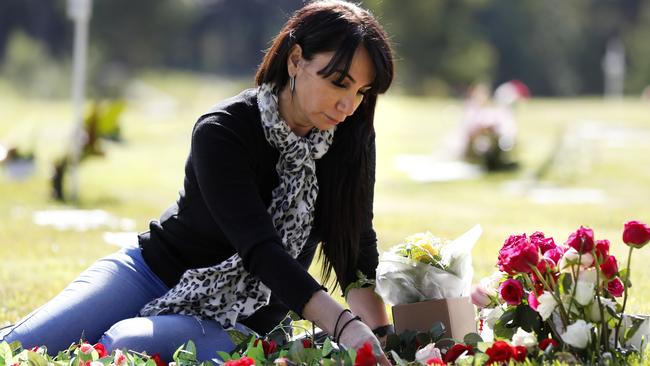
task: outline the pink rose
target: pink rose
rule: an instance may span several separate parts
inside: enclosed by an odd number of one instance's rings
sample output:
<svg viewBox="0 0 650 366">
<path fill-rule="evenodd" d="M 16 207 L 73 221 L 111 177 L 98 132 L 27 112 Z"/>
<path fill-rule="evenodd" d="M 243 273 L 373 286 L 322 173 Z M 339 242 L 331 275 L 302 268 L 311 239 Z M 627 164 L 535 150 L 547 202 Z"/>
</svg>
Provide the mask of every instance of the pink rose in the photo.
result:
<svg viewBox="0 0 650 366">
<path fill-rule="evenodd" d="M 488 306 L 491 302 L 490 298 L 487 291 L 480 285 L 476 285 L 473 289 L 471 293 L 471 300 L 473 304 L 480 308 L 484 308 Z"/>
<path fill-rule="evenodd" d="M 556 247 L 556 245 L 552 237 L 546 238 L 542 232 L 537 231 L 530 236 L 530 240 L 532 244 L 536 245 L 540 250 L 542 254 L 546 253 L 547 251 Z"/>
<path fill-rule="evenodd" d="M 600 266 L 600 268 L 604 276 L 609 279 L 609 278 L 613 278 L 618 272 L 618 267 L 617 262 L 615 257 L 610 255 L 605 260 Z"/>
<path fill-rule="evenodd" d="M 650 241 L 650 227 L 643 223 L 636 221 L 630 221 L 625 223 L 623 235 L 623 239 L 624 243 L 635 248 L 641 248 Z"/>
<path fill-rule="evenodd" d="M 612 296 L 616 297 L 620 297 L 623 295 L 624 291 L 624 286 L 621 280 L 617 277 L 616 277 L 610 281 L 609 282 L 607 286 L 608 287 L 608 291 Z"/>
<path fill-rule="evenodd" d="M 517 305 L 521 303 L 524 293 L 522 284 L 518 281 L 514 279 L 508 279 L 500 285 L 499 289 L 501 297 L 505 300 L 508 305 Z"/>
<path fill-rule="evenodd" d="M 531 266 L 536 266 L 539 259 L 539 255 L 537 246 L 531 243 L 528 239 L 525 234 L 520 235 L 513 235 L 508 238 L 499 252 L 499 256 L 498 261 L 499 269 L 510 274 L 523 273 L 531 273 Z"/>
<path fill-rule="evenodd" d="M 556 246 L 556 247 L 549 250 L 544 253 L 544 257 L 550 259 L 557 265 L 565 252 L 566 252 L 566 248 L 561 246 Z"/>
<path fill-rule="evenodd" d="M 609 250 L 610 244 L 609 240 L 605 239 L 601 240 L 597 240 L 595 246 L 596 250 L 596 254 L 599 262 L 602 262 L 609 254 Z"/>
<path fill-rule="evenodd" d="M 581 226 L 578 230 L 570 235 L 568 239 L 566 244 L 581 253 L 590 253 L 595 246 L 594 239 L 593 230 L 585 227 Z"/>
<path fill-rule="evenodd" d="M 537 311 L 537 307 L 539 306 L 539 302 L 535 293 L 536 292 L 530 291 L 528 297 L 528 303 L 531 308 L 536 311 Z"/>
<path fill-rule="evenodd" d="M 84 354 L 88 354 L 92 353 L 95 349 L 91 344 L 87 343 L 83 343 L 79 346 L 79 350 Z"/>
</svg>

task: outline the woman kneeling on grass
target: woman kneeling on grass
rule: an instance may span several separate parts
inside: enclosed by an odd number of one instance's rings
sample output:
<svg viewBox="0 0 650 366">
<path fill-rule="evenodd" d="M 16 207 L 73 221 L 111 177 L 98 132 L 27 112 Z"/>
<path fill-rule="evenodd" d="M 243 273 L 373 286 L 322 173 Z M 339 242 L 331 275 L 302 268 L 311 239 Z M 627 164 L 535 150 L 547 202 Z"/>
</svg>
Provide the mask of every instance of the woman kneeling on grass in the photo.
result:
<svg viewBox="0 0 650 366">
<path fill-rule="evenodd" d="M 169 360 L 175 349 L 191 338 L 197 346 L 199 361 L 214 358 L 217 350 L 229 352 L 234 347 L 225 330 L 233 328 L 266 334 L 284 319 L 289 309 L 318 325 L 346 347 L 360 348 L 365 342 L 380 346 L 373 329 L 384 329 L 388 322 L 384 305 L 372 288 L 355 286 L 360 272 L 372 280 L 378 259 L 376 235 L 372 227 L 375 150 L 373 122 L 377 95 L 387 90 L 393 78 L 392 52 L 384 31 L 368 11 L 342 1 L 316 1 L 297 11 L 287 22 L 264 57 L 255 77 L 257 86 L 220 103 L 200 117 L 193 130 L 190 153 L 185 168 L 184 189 L 176 203 L 149 225 L 151 230 L 139 235 L 139 247 L 126 249 L 98 261 L 76 279 L 63 292 L 0 335 L 5 341 L 20 341 L 25 348 L 45 344 L 52 355 L 81 339 L 103 343 L 109 351 L 120 348 L 157 353 Z M 352 312 L 344 310 L 307 271 L 319 242 L 324 259 L 323 275 L 325 282 L 335 273 Z M 384 355 L 381 363 L 389 364 Z"/>
</svg>

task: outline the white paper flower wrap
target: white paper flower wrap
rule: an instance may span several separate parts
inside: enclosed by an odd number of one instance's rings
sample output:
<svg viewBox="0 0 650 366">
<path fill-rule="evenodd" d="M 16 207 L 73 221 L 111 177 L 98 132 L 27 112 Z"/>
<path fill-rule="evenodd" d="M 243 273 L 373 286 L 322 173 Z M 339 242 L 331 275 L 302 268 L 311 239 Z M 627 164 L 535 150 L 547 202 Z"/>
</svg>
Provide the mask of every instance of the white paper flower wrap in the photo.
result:
<svg viewBox="0 0 650 366">
<path fill-rule="evenodd" d="M 375 290 L 388 304 L 393 305 L 412 303 L 427 300 L 470 296 L 473 271 L 471 253 L 472 249 L 482 233 L 481 225 L 477 225 L 441 249 L 442 261 L 447 270 L 407 258 L 392 251 L 384 252 L 380 258 L 376 273 L 376 285 Z"/>
</svg>

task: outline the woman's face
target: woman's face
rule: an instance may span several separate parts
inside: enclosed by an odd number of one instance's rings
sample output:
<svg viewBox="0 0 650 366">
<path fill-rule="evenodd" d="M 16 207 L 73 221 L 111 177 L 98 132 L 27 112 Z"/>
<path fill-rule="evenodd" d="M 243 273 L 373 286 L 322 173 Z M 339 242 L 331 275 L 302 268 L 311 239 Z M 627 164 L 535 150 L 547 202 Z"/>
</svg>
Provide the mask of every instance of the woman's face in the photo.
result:
<svg viewBox="0 0 650 366">
<path fill-rule="evenodd" d="M 289 59 L 289 75 L 295 75 L 295 89 L 292 94 L 288 86 L 283 91 L 285 98 L 289 98 L 289 108 L 282 108 L 282 96 L 281 100 L 281 114 L 292 130 L 297 135 L 304 136 L 314 127 L 320 130 L 328 130 L 345 120 L 348 116 L 352 115 L 363 99 L 365 93 L 370 89 L 370 85 L 374 79 L 374 67 L 366 48 L 361 46 L 356 49 L 348 72 L 340 82 L 337 82 L 344 70 L 336 71 L 325 78 L 317 73 L 325 67 L 333 56 L 334 52 L 321 53 L 317 54 L 309 61 L 302 58 L 299 47 L 292 52 Z"/>
</svg>

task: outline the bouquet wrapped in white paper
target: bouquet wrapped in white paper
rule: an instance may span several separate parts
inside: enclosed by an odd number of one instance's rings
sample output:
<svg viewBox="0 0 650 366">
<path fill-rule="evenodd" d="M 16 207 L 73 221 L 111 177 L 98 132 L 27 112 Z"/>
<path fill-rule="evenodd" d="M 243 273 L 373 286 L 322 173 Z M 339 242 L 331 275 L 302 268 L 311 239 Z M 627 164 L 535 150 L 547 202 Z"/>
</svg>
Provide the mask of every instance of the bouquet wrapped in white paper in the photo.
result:
<svg viewBox="0 0 650 366">
<path fill-rule="evenodd" d="M 404 242 L 397 245 L 381 255 L 376 274 L 376 292 L 390 305 L 405 304 L 428 300 L 470 296 L 473 273 L 471 251 L 482 233 L 482 227 L 476 224 L 473 228 L 454 240 L 444 240 L 434 236 L 430 232 L 414 234 L 406 238 Z"/>
</svg>

